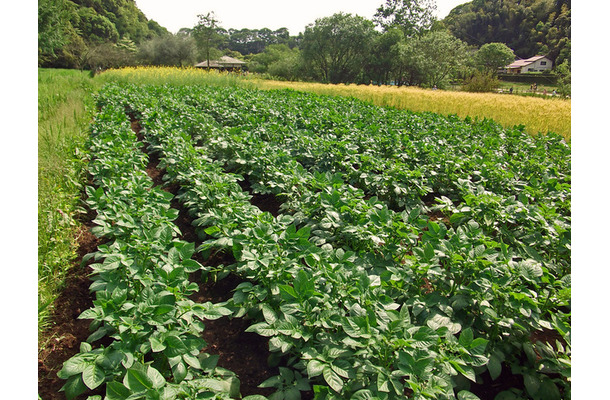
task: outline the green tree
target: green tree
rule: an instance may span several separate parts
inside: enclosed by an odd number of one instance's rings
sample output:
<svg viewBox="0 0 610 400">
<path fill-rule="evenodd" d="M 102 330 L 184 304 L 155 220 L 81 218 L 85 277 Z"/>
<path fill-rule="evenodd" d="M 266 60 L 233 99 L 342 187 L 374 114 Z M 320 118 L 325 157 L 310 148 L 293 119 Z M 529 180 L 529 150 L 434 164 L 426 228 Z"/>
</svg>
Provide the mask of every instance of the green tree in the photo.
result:
<svg viewBox="0 0 610 400">
<path fill-rule="evenodd" d="M 363 70 L 363 60 L 369 52 L 372 41 L 376 33 L 372 22 L 362 17 L 343 13 L 337 13 L 329 17 L 317 19 L 315 23 L 307 26 L 303 35 L 301 46 L 302 56 L 310 74 L 315 78 L 329 83 L 353 82 Z"/>
<path fill-rule="evenodd" d="M 219 22 L 213 12 L 209 12 L 206 14 L 199 14 L 198 16 L 199 20 L 196 26 L 192 29 L 191 33 L 195 39 L 198 47 L 202 52 L 209 66 L 211 50 L 214 45 L 218 43 L 221 38 Z"/>
<path fill-rule="evenodd" d="M 492 74 L 497 74 L 498 69 L 507 65 L 514 61 L 515 57 L 513 50 L 511 49 L 503 43 L 488 43 L 481 46 L 474 56 L 474 63 L 479 70 L 488 72 Z"/>
<path fill-rule="evenodd" d="M 571 96 L 571 67 L 569 62 L 570 61 L 566 60 L 559 65 L 557 65 L 555 69 L 555 73 L 558 77 L 557 81 L 559 93 L 565 96 Z"/>
<path fill-rule="evenodd" d="M 106 17 L 96 12 L 95 8 L 87 7 L 78 9 L 75 21 L 76 23 L 75 27 L 83 36 L 86 42 L 93 44 L 101 44 L 107 42 L 116 42 L 120 37 L 115 25 Z"/>
<path fill-rule="evenodd" d="M 70 25 L 68 21 L 68 12 L 64 0 L 39 0 L 38 5 L 38 49 L 39 65 L 45 62 L 57 58 L 57 52 L 67 43 L 66 32 Z"/>
<path fill-rule="evenodd" d="M 442 88 L 447 85 L 450 78 L 454 77 L 459 70 L 468 60 L 468 48 L 466 44 L 449 33 L 445 31 L 434 31 L 425 34 L 420 37 L 410 38 L 400 49 L 400 56 L 405 65 L 410 78 L 410 84 L 420 84 L 426 87 L 434 87 Z"/>
<path fill-rule="evenodd" d="M 377 10 L 374 16 L 375 23 L 386 31 L 393 27 L 397 27 L 401 29 L 406 37 L 410 37 L 430 29 L 435 19 L 433 14 L 436 9 L 436 3 L 432 0 L 387 0 Z"/>
<path fill-rule="evenodd" d="M 388 84 L 392 80 L 397 80 L 396 75 L 400 75 L 400 70 L 401 64 L 399 61 L 399 44 L 404 40 L 404 36 L 401 30 L 395 27 L 388 30 L 382 34 L 376 36 L 373 40 L 373 44 L 369 53 L 366 65 L 366 72 L 368 80 L 372 80 L 378 83 Z"/>
<path fill-rule="evenodd" d="M 170 34 L 151 39 L 142 43 L 139 47 L 138 58 L 141 63 L 146 65 L 181 66 L 193 65 L 196 60 L 196 44 L 192 37 L 180 34 L 174 35 Z"/>
</svg>

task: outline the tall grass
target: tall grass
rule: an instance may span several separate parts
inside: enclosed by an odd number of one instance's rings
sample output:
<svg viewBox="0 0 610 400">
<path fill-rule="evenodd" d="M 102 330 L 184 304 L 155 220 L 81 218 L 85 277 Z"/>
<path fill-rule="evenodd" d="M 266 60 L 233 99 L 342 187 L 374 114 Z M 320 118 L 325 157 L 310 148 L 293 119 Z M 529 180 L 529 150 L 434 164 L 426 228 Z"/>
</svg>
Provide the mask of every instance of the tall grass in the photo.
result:
<svg viewBox="0 0 610 400">
<path fill-rule="evenodd" d="M 247 86 L 254 87 L 248 77 L 240 74 L 190 67 L 186 68 L 170 67 L 126 67 L 119 69 L 108 70 L 94 78 L 98 81 L 103 83 L 112 82 L 137 83 L 163 85 L 163 84 L 176 85 L 191 85 L 234 86 Z"/>
<path fill-rule="evenodd" d="M 196 84 L 230 86 L 238 86 L 263 89 L 278 89 L 287 88 L 321 94 L 354 97 L 381 106 L 386 106 L 415 111 L 426 111 L 447 115 L 454 114 L 462 118 L 492 119 L 506 127 L 524 125 L 527 132 L 534 134 L 554 132 L 563 136 L 568 142 L 571 137 L 571 100 L 555 98 L 548 99 L 491 93 L 473 93 L 423 89 L 412 87 L 330 84 L 276 81 L 260 79 L 252 75 L 248 76 L 191 68 L 157 67 L 138 67 L 107 71 L 98 76 L 101 81 L 116 81 L 158 84 Z"/>
<path fill-rule="evenodd" d="M 66 271 L 75 257 L 79 227 L 77 220 L 81 188 L 85 180 L 84 146 L 93 109 L 93 94 L 100 85 L 90 78 L 88 73 L 70 70 L 39 69 L 38 74 L 38 312 L 39 334 L 47 325 L 50 306 L 62 287 Z"/>
</svg>

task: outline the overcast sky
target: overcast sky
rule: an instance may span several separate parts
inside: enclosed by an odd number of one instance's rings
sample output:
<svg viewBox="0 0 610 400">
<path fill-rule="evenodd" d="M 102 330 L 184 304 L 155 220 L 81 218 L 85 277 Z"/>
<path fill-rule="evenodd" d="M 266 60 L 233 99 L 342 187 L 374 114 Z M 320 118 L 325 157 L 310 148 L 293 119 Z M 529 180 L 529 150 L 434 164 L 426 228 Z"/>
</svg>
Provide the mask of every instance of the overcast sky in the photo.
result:
<svg viewBox="0 0 610 400">
<path fill-rule="evenodd" d="M 274 30 L 284 27 L 288 28 L 291 35 L 296 36 L 310 23 L 314 23 L 316 19 L 329 16 L 341 11 L 372 19 L 377 8 L 386 2 L 382 0 L 340 0 L 336 1 L 324 0 L 309 0 L 294 2 L 278 0 L 231 0 L 222 2 L 206 0 L 136 0 L 136 4 L 148 19 L 153 19 L 174 34 L 182 27 L 192 28 L 197 22 L 197 15 L 213 11 L 220 22 L 220 26 L 226 29 L 232 28 L 237 29 L 247 28 L 252 29 L 268 28 Z M 438 17 L 443 19 L 455 6 L 468 2 L 464 0 L 436 0 Z"/>
</svg>

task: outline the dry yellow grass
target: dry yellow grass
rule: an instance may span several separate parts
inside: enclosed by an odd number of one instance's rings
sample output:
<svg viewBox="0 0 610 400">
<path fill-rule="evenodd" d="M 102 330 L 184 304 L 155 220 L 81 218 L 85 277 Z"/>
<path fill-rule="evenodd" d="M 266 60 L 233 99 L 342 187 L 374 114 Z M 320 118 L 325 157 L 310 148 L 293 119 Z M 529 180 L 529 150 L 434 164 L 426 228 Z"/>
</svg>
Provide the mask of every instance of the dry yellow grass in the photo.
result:
<svg viewBox="0 0 610 400">
<path fill-rule="evenodd" d="M 138 67 L 104 72 L 100 78 L 104 80 L 118 80 L 134 82 L 187 84 L 210 84 L 228 86 L 240 86 L 270 90 L 286 88 L 320 94 L 347 96 L 357 98 L 381 106 L 387 106 L 419 112 L 424 111 L 448 115 L 454 114 L 460 117 L 482 118 L 492 119 L 506 127 L 524 125 L 526 131 L 532 134 L 554 132 L 563 136 L 568 142 L 571 137 L 571 100 L 556 98 L 547 99 L 504 94 L 459 92 L 405 87 L 388 86 L 329 84 L 275 81 L 259 79 L 252 75 L 248 76 L 191 68 L 157 67 Z"/>
</svg>

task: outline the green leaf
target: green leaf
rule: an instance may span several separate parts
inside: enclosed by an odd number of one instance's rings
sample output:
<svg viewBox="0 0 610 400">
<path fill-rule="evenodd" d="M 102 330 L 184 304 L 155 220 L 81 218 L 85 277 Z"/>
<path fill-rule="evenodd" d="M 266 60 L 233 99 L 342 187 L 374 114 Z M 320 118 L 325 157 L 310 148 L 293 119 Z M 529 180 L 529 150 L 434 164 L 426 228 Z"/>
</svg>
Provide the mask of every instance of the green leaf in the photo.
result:
<svg viewBox="0 0 610 400">
<path fill-rule="evenodd" d="M 312 378 L 319 375 L 323 373 L 325 366 L 325 364 L 324 364 L 318 360 L 314 359 L 313 359 L 308 362 L 307 367 L 308 378 Z"/>
<path fill-rule="evenodd" d="M 466 390 L 463 390 L 458 393 L 458 400 L 480 400 L 480 398 L 474 394 Z"/>
<path fill-rule="evenodd" d="M 289 285 L 279 285 L 280 293 L 283 300 L 289 301 L 293 301 L 299 299 L 299 297 L 297 293 L 293 287 Z"/>
<path fill-rule="evenodd" d="M 428 261 L 433 259 L 435 254 L 433 246 L 429 243 L 425 243 L 427 244 L 424 247 L 424 255 L 426 260 Z"/>
<path fill-rule="evenodd" d="M 524 379 L 524 383 L 527 391 L 530 396 L 534 397 L 537 393 L 540 387 L 541 382 L 540 381 L 536 374 L 532 372 L 527 372 L 523 374 Z"/>
<path fill-rule="evenodd" d="M 200 362 L 198 358 L 189 354 L 183 354 L 183 359 L 187 364 L 193 368 L 198 369 L 202 369 L 201 363 Z"/>
<path fill-rule="evenodd" d="M 153 384 L 147 375 L 141 368 L 142 367 L 134 363 L 134 368 L 128 369 L 123 382 L 125 386 L 134 392 L 139 392 L 154 388 L 153 387 Z"/>
<path fill-rule="evenodd" d="M 472 343 L 473 339 L 473 332 L 471 328 L 466 328 L 468 329 L 463 330 L 459 338 L 459 343 L 464 347 L 468 348 L 471 343 Z"/>
<path fill-rule="evenodd" d="M 73 375 L 69 377 L 67 381 L 60 390 L 65 392 L 67 400 L 70 400 L 85 392 L 87 390 L 87 386 L 83 382 L 82 375 Z"/>
<path fill-rule="evenodd" d="M 119 382 L 111 381 L 106 384 L 106 400 L 125 400 L 130 396 L 131 392 L 126 386 Z"/>
<path fill-rule="evenodd" d="M 487 364 L 487 368 L 489 372 L 492 379 L 493 380 L 497 379 L 501 374 L 502 370 L 502 366 L 501 361 L 496 355 L 492 355 L 489 359 L 488 363 Z"/>
<path fill-rule="evenodd" d="M 474 371 L 472 367 L 465 365 L 463 365 L 454 360 L 450 360 L 449 362 L 455 367 L 455 369 L 471 381 L 476 382 L 476 376 Z"/>
<path fill-rule="evenodd" d="M 105 379 L 105 375 L 104 371 L 95 364 L 90 364 L 83 370 L 82 377 L 83 383 L 91 390 L 95 389 L 103 383 Z"/>
<path fill-rule="evenodd" d="M 72 376 L 77 374 L 81 374 L 84 370 L 90 363 L 78 354 L 64 362 L 62 369 L 58 372 L 58 376 L 62 379 L 66 379 Z"/>
<path fill-rule="evenodd" d="M 154 352 L 160 352 L 166 349 L 166 345 L 160 341 L 160 340 L 154 337 L 150 337 L 149 340 L 151 346 L 151 350 Z"/>
<path fill-rule="evenodd" d="M 368 400 L 375 399 L 375 397 L 372 391 L 368 389 L 361 389 L 354 393 L 351 397 L 352 400 Z"/>
<path fill-rule="evenodd" d="M 377 373 L 377 387 L 380 392 L 384 392 L 389 393 L 390 389 L 389 386 L 390 382 L 388 378 L 385 374 L 381 373 Z"/>
<path fill-rule="evenodd" d="M 173 357 L 188 353 L 188 350 L 186 346 L 180 338 L 176 336 L 168 336 L 165 340 L 165 344 L 168 346 L 164 352 L 168 357 Z"/>
<path fill-rule="evenodd" d="M 264 303 L 262 307 L 263 316 L 264 316 L 266 322 L 270 325 L 274 324 L 277 320 L 277 316 L 275 312 L 268 303 Z"/>
<path fill-rule="evenodd" d="M 158 370 L 150 366 L 149 366 L 146 374 L 152 384 L 153 389 L 157 390 L 166 385 L 166 381 L 165 379 Z"/>
<path fill-rule="evenodd" d="M 184 362 L 179 362 L 171 368 L 176 383 L 180 383 L 186 376 L 188 371 Z"/>
<path fill-rule="evenodd" d="M 328 385 L 334 390 L 339 393 L 341 393 L 344 383 L 343 381 L 330 367 L 326 366 L 323 371 L 323 376 Z"/>
</svg>

